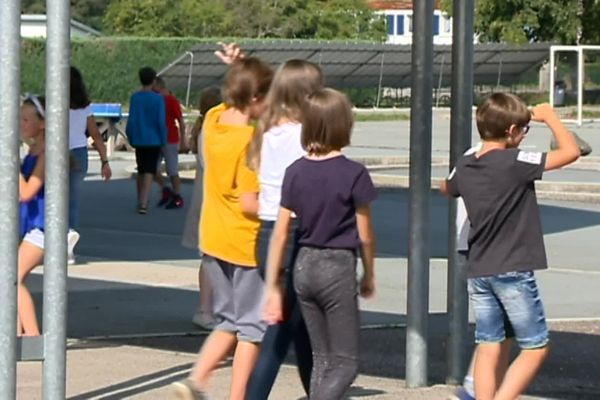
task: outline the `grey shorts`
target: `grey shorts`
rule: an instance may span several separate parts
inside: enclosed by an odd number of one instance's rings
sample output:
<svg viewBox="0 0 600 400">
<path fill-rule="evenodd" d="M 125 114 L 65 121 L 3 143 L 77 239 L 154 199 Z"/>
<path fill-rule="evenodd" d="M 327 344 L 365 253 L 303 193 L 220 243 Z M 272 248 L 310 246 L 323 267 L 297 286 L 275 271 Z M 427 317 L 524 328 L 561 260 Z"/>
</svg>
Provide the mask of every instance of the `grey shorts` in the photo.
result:
<svg viewBox="0 0 600 400">
<path fill-rule="evenodd" d="M 263 298 L 264 282 L 257 267 L 244 267 L 229 263 L 205 254 L 202 259 L 202 266 L 208 274 L 213 289 L 213 313 L 217 322 L 214 329 L 236 333 L 238 340 L 257 343 L 261 342 L 266 328 L 266 323 L 262 319 L 261 311 Z"/>
<path fill-rule="evenodd" d="M 166 172 L 169 177 L 178 176 L 178 168 L 179 170 L 178 161 L 179 147 L 179 143 L 169 143 L 161 147 L 161 154 L 158 163 L 160 164 L 163 159 L 165 160 Z"/>
</svg>

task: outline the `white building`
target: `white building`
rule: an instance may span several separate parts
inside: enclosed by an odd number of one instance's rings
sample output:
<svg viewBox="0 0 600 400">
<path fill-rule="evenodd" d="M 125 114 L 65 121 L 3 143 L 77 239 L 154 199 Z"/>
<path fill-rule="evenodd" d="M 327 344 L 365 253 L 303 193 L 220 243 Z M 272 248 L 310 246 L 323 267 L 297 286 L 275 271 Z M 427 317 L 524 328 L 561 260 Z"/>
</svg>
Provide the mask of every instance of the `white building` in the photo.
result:
<svg viewBox="0 0 600 400">
<path fill-rule="evenodd" d="M 21 17 L 21 28 L 20 26 L 21 37 L 26 38 L 45 38 L 47 35 L 47 17 L 43 14 L 22 14 Z M 80 22 L 71 19 L 70 30 L 72 38 L 91 38 L 101 36 L 100 32 Z"/>
<path fill-rule="evenodd" d="M 388 38 L 387 43 L 408 45 L 412 44 L 413 16 L 412 1 L 400 0 L 372 0 L 367 2 L 370 7 L 378 12 L 385 15 L 386 19 L 387 32 Z M 439 45 L 448 45 L 452 44 L 452 18 L 439 9 L 439 2 L 435 1 L 435 6 L 433 26 L 434 44 Z"/>
</svg>

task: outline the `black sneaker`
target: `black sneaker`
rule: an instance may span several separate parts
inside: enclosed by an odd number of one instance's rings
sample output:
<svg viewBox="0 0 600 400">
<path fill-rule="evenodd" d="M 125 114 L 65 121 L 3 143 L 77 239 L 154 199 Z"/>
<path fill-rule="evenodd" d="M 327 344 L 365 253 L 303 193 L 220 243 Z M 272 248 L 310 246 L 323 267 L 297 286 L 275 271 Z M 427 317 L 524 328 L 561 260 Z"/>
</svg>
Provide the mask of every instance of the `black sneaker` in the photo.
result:
<svg viewBox="0 0 600 400">
<path fill-rule="evenodd" d="M 184 206 L 184 202 L 181 196 L 175 193 L 165 208 L 168 209 L 178 209 L 183 207 Z"/>
<path fill-rule="evenodd" d="M 208 397 L 205 392 L 197 388 L 193 381 L 189 378 L 173 383 L 172 385 L 179 399 L 184 400 L 208 400 Z"/>
<path fill-rule="evenodd" d="M 166 187 L 165 186 L 162 190 L 161 200 L 158 202 L 157 206 L 161 207 L 165 205 L 171 201 L 174 195 L 174 194 L 170 188 Z"/>
</svg>

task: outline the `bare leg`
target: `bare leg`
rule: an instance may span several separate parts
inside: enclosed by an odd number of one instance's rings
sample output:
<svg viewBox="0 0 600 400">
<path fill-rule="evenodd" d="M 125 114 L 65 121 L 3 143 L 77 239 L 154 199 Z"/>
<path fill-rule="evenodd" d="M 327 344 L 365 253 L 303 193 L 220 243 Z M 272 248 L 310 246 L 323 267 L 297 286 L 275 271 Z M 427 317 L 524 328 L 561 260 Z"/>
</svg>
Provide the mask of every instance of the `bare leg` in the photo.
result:
<svg viewBox="0 0 600 400">
<path fill-rule="evenodd" d="M 546 347 L 535 349 L 524 349 L 510 366 L 503 381 L 494 398 L 496 400 L 510 400 L 517 399 L 521 393 L 525 391 L 536 375 L 547 356 L 550 348 Z"/>
<path fill-rule="evenodd" d="M 498 383 L 502 382 L 505 376 L 509 366 L 510 362 L 510 353 L 514 340 L 513 338 L 509 338 L 501 343 L 501 349 L 500 360 L 498 364 L 498 367 L 496 371 L 496 379 Z"/>
<path fill-rule="evenodd" d="M 159 185 L 161 192 L 164 187 L 164 180 L 160 171 L 157 171 L 155 175 L 154 176 L 154 181 Z"/>
<path fill-rule="evenodd" d="M 139 172 L 136 178 L 136 184 L 137 196 L 138 204 L 141 204 L 141 195 L 143 188 L 143 174 L 139 174 Z"/>
<path fill-rule="evenodd" d="M 149 193 L 151 187 L 153 176 L 153 174 L 145 173 L 144 173 L 141 178 L 141 183 L 139 195 L 139 201 L 140 205 L 146 207 L 148 203 Z"/>
<path fill-rule="evenodd" d="M 18 318 L 17 325 L 18 335 L 32 336 L 36 336 L 40 335 L 39 327 L 37 321 L 34 303 L 30 293 L 23 282 L 34 268 L 42 263 L 44 253 L 42 249 L 28 242 L 22 242 L 19 247 L 18 260 Z"/>
<path fill-rule="evenodd" d="M 216 330 L 211 333 L 206 340 L 199 354 L 199 356 L 190 375 L 190 379 L 196 383 L 200 389 L 205 390 L 208 386 L 212 372 L 225 357 L 231 352 L 237 341 L 236 335 L 234 333 Z"/>
<path fill-rule="evenodd" d="M 181 181 L 179 175 L 175 175 L 177 176 L 172 176 L 170 177 L 171 185 L 175 194 L 180 195 L 181 193 Z"/>
<path fill-rule="evenodd" d="M 502 351 L 502 347 L 501 343 L 482 343 L 478 345 L 476 353 L 474 371 L 474 378 L 476 398 L 479 400 L 493 400 L 499 383 L 497 381 L 497 372 L 500 364 L 500 360 Z"/>
<path fill-rule="evenodd" d="M 259 356 L 260 348 L 258 344 L 249 342 L 239 341 L 236 347 L 233 363 L 232 372 L 232 378 L 230 392 L 230 400 L 244 400 L 247 384 L 253 369 Z"/>
</svg>

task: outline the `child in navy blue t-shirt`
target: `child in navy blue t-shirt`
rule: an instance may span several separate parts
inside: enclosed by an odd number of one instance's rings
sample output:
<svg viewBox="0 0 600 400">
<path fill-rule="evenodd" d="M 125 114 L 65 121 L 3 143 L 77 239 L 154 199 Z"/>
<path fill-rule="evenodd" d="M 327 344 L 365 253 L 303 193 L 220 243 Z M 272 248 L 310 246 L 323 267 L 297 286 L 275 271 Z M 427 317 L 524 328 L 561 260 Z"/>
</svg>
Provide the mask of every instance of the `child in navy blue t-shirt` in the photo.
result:
<svg viewBox="0 0 600 400">
<path fill-rule="evenodd" d="M 374 240 L 371 223 L 370 204 L 376 197 L 376 191 L 365 167 L 346 158 L 340 150 L 349 144 L 353 118 L 350 103 L 344 95 L 332 89 L 322 89 L 310 96 L 307 101 L 301 139 L 303 147 L 308 154 L 294 162 L 286 170 L 281 191 L 281 205 L 271 241 L 267 265 L 267 299 L 265 307 L 265 318 L 270 324 L 282 320 L 282 301 L 281 273 L 287 237 L 293 213 L 297 216 L 300 237 L 299 242 L 300 248 L 294 269 L 294 285 L 313 348 L 313 370 L 311 378 L 310 400 L 340 399 L 356 377 L 358 368 L 359 320 L 357 296 L 356 265 L 357 250 L 360 249 L 365 272 L 360 283 L 360 295 L 370 297 L 374 291 Z"/>
</svg>

